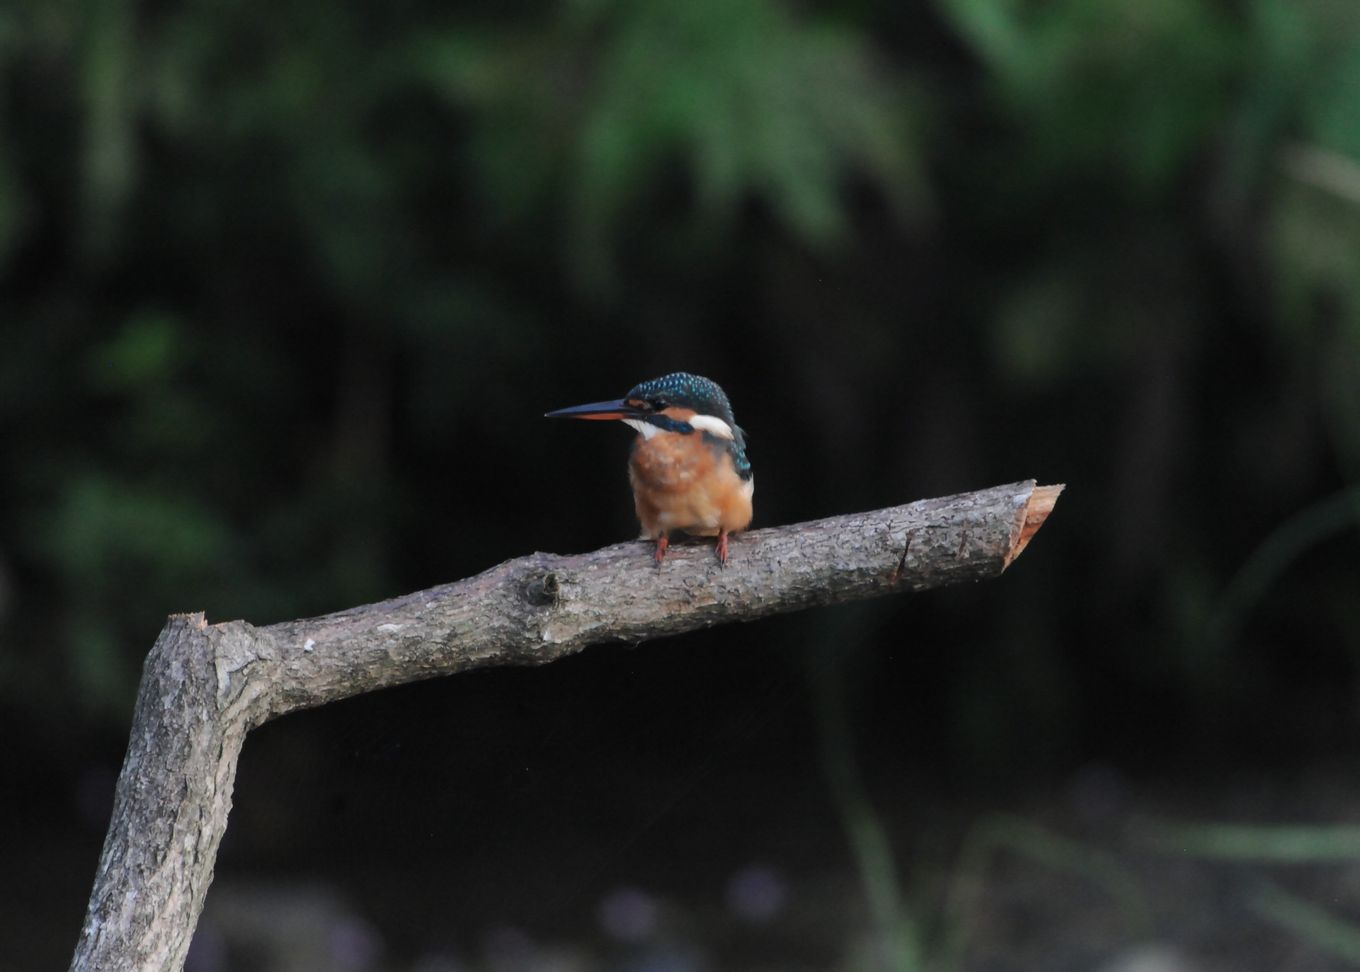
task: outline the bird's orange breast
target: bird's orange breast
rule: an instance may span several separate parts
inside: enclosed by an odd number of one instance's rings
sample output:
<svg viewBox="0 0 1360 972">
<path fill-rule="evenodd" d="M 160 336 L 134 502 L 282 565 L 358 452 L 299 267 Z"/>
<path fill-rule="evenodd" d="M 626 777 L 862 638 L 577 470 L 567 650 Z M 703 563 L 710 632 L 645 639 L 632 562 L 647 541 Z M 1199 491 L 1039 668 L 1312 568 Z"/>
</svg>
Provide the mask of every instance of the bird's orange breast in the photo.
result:
<svg viewBox="0 0 1360 972">
<path fill-rule="evenodd" d="M 692 534 L 709 536 L 743 530 L 750 524 L 753 514 L 752 499 L 754 484 L 752 479 L 738 476 L 730 454 L 701 434 L 663 432 L 636 441 L 630 462 L 630 475 L 637 514 L 642 525 L 644 538 L 656 538 L 671 530 L 682 530 Z"/>
</svg>

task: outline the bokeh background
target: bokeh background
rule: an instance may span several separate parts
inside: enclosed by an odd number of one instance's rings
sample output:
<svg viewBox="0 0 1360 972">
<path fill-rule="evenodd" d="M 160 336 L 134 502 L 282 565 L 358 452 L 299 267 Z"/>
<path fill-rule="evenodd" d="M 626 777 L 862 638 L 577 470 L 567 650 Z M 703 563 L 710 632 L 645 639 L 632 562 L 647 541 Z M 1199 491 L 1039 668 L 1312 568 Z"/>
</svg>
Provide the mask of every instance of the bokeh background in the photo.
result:
<svg viewBox="0 0 1360 972">
<path fill-rule="evenodd" d="M 194 970 L 745 969 L 1334 969 L 1360 958 L 1360 780 L 1355 776 L 1360 703 L 1360 7 L 1350 0 L 682 0 L 572 0 L 492 4 L 23 0 L 0 7 L 0 852 L 0 968 L 61 968 L 77 936 L 107 817 L 142 659 L 171 611 L 262 623 L 319 613 L 454 580 L 529 551 L 581 552 L 634 535 L 622 428 L 543 422 L 544 410 L 621 394 L 637 381 L 685 368 L 723 383 L 750 438 L 759 527 L 1027 479 L 1069 484 L 1052 519 L 1011 572 L 991 583 L 738 626 L 637 646 L 603 646 L 544 669 L 482 672 L 376 694 L 269 724 L 246 743 L 232 820 L 189 967 Z"/>
</svg>

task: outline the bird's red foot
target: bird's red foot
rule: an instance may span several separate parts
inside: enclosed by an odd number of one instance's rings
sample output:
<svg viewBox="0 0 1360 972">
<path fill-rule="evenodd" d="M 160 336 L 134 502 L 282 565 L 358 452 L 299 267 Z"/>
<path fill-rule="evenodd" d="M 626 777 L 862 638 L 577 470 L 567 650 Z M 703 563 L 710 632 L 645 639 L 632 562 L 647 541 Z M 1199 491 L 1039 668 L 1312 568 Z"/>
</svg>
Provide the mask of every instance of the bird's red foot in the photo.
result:
<svg viewBox="0 0 1360 972">
<path fill-rule="evenodd" d="M 659 566 L 664 560 L 669 544 L 668 536 L 664 534 L 657 538 L 654 553 L 654 561 Z"/>
<path fill-rule="evenodd" d="M 724 530 L 719 533 L 716 549 L 716 554 L 719 561 L 720 565 L 725 566 L 728 558 L 728 532 Z"/>
</svg>

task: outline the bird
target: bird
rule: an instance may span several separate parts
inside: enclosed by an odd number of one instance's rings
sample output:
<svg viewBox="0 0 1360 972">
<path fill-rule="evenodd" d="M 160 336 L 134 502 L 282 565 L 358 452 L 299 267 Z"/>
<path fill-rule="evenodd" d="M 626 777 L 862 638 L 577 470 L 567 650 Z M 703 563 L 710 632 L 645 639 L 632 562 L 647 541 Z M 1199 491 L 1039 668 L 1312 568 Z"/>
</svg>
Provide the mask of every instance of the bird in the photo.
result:
<svg viewBox="0 0 1360 972">
<path fill-rule="evenodd" d="M 664 561 L 672 531 L 717 538 L 715 552 L 720 565 L 727 565 L 730 534 L 745 530 L 752 521 L 754 482 L 744 431 L 736 424 L 728 397 L 719 385 L 708 378 L 680 371 L 637 384 L 621 399 L 591 403 L 546 412 L 545 417 L 596 420 L 620 420 L 638 433 L 630 452 L 629 476 L 642 538 L 655 542 L 653 558 L 658 566 Z"/>
</svg>

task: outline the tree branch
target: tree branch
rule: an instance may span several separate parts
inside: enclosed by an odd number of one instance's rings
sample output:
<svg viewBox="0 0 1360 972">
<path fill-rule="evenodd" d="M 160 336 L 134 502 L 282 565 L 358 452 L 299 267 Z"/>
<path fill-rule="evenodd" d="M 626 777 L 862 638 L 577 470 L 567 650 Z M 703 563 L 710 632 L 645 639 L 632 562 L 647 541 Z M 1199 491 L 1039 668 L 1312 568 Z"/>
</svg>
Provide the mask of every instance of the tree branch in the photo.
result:
<svg viewBox="0 0 1360 972">
<path fill-rule="evenodd" d="M 240 748 L 249 730 L 279 715 L 384 687 L 485 666 L 543 664 L 607 640 L 639 641 L 725 623 L 905 590 L 918 590 L 998 575 L 1015 559 L 1046 518 L 1063 487 L 1036 487 L 1033 480 L 876 511 L 752 532 L 733 538 L 728 567 L 719 567 L 709 544 L 675 545 L 663 566 L 653 568 L 649 547 L 634 541 L 571 557 L 537 553 L 511 560 L 467 580 L 325 616 L 256 628 L 242 620 L 209 625 L 201 614 L 172 616 L 145 661 L 125 763 L 118 780 L 112 816 L 72 969 L 182 969 L 225 830 Z"/>
</svg>

